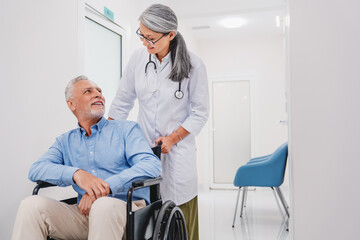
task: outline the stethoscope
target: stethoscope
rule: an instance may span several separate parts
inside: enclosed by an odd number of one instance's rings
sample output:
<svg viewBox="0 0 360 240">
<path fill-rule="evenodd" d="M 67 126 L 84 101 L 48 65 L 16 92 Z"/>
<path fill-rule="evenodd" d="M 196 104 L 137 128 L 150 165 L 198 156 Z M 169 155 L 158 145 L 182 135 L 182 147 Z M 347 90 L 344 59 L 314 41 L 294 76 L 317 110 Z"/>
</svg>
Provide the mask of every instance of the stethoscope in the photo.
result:
<svg viewBox="0 0 360 240">
<path fill-rule="evenodd" d="M 182 99 L 184 95 L 183 91 L 181 89 L 181 81 L 179 81 L 179 86 L 178 90 L 176 90 L 174 94 L 176 99 Z M 155 73 L 157 70 L 156 64 L 155 62 L 151 60 L 151 54 L 149 54 L 149 60 L 145 67 L 145 73 L 147 76 L 147 69 L 150 64 L 153 64 L 154 66 Z"/>
</svg>

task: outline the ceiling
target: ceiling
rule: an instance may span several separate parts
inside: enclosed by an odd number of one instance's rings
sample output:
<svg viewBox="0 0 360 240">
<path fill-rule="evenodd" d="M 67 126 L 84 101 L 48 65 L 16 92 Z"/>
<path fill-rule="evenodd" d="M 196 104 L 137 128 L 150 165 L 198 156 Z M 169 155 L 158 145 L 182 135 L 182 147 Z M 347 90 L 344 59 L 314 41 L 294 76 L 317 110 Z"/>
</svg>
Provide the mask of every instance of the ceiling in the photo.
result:
<svg viewBox="0 0 360 240">
<path fill-rule="evenodd" d="M 278 35 L 282 34 L 282 28 L 276 26 L 276 16 L 280 16 L 280 20 L 285 16 L 286 10 L 286 5 L 285 0 L 201 0 L 169 0 L 164 3 L 168 5 L 177 13 L 180 25 L 182 25 L 189 29 L 196 40 L 231 38 L 237 38 L 247 36 L 262 35 L 260 36 L 273 35 Z M 230 29 L 225 28 L 219 24 L 221 20 L 228 17 L 238 17 L 247 21 L 242 27 Z"/>
</svg>

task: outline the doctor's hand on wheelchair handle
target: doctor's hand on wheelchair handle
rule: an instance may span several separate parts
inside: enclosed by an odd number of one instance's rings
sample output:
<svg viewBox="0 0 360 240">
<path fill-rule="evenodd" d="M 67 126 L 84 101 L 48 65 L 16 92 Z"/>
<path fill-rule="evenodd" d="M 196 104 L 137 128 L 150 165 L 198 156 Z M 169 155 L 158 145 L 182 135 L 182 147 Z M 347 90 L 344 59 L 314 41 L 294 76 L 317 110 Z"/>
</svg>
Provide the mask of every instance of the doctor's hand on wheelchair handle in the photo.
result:
<svg viewBox="0 0 360 240">
<path fill-rule="evenodd" d="M 94 201 L 99 198 L 104 196 L 108 196 L 110 192 L 110 188 L 108 183 L 101 179 L 81 169 L 79 169 L 74 173 L 73 178 L 74 182 L 81 188 L 86 191 L 86 192 L 92 201 Z"/>
<path fill-rule="evenodd" d="M 159 142 L 162 142 L 161 147 L 161 153 L 165 153 L 163 154 L 169 153 L 171 149 L 175 143 L 171 136 L 167 136 L 169 137 L 160 137 L 157 139 L 156 139 L 155 143 L 157 146 Z"/>
</svg>

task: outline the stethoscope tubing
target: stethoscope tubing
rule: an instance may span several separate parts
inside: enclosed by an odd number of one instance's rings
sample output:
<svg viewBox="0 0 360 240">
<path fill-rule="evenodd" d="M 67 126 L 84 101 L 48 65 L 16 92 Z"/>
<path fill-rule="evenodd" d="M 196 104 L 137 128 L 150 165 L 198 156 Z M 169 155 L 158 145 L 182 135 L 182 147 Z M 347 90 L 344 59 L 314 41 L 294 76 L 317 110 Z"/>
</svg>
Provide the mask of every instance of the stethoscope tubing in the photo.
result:
<svg viewBox="0 0 360 240">
<path fill-rule="evenodd" d="M 174 94 L 175 98 L 180 99 L 182 99 L 184 95 L 183 91 L 181 89 L 181 81 L 179 81 L 179 86 L 178 90 L 176 90 Z M 149 60 L 146 65 L 145 68 L 145 73 L 147 76 L 147 69 L 149 65 L 149 64 L 153 64 L 154 66 L 154 70 L 156 71 L 157 69 L 156 64 L 155 62 L 151 60 L 151 54 L 149 54 Z"/>
<path fill-rule="evenodd" d="M 157 70 L 156 63 L 155 62 L 151 60 L 151 54 L 149 54 L 149 60 L 145 67 L 145 74 L 147 74 L 147 68 L 149 64 L 153 64 L 154 66 L 154 70 L 156 71 Z"/>
</svg>

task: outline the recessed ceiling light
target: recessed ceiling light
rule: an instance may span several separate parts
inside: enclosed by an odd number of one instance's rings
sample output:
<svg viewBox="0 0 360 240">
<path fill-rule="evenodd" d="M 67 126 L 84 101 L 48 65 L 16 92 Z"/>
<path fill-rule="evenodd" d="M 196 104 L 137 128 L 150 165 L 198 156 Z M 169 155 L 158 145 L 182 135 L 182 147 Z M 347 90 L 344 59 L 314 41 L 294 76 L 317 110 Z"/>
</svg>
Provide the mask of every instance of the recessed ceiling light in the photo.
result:
<svg viewBox="0 0 360 240">
<path fill-rule="evenodd" d="M 223 26 L 227 28 L 236 28 L 240 27 L 246 23 L 247 21 L 244 19 L 237 17 L 229 17 L 231 18 L 227 18 L 220 21 L 220 24 Z"/>
</svg>

